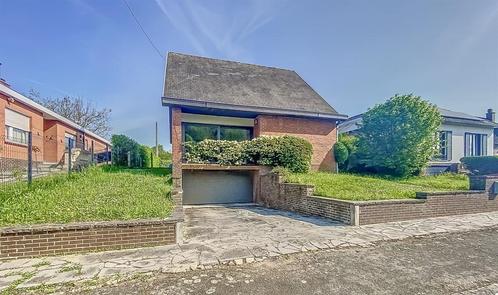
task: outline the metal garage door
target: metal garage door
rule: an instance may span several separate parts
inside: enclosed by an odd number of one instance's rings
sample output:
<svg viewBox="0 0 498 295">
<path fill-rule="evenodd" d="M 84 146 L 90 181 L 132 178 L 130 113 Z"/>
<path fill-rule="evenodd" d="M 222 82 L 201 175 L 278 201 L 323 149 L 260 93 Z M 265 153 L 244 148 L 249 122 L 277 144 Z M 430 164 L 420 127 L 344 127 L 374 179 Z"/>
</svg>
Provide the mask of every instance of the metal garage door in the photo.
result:
<svg viewBox="0 0 498 295">
<path fill-rule="evenodd" d="M 253 186 L 251 172 L 236 171 L 183 171 L 183 204 L 204 204 L 227 203 L 240 203 L 253 201 Z"/>
</svg>

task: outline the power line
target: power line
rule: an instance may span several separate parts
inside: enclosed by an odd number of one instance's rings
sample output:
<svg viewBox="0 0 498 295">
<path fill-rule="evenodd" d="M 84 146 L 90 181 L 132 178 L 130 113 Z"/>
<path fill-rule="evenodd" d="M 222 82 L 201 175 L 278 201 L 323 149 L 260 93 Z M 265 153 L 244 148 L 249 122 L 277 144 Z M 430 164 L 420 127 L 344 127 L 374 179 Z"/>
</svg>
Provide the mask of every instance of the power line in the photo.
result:
<svg viewBox="0 0 498 295">
<path fill-rule="evenodd" d="M 123 1 L 129 10 L 132 16 L 137 24 L 140 28 L 143 33 L 146 37 L 151 45 L 156 51 L 161 58 L 164 58 L 160 51 L 155 45 L 152 40 L 146 32 L 135 15 L 132 9 L 126 0 L 123 0 Z"/>
</svg>

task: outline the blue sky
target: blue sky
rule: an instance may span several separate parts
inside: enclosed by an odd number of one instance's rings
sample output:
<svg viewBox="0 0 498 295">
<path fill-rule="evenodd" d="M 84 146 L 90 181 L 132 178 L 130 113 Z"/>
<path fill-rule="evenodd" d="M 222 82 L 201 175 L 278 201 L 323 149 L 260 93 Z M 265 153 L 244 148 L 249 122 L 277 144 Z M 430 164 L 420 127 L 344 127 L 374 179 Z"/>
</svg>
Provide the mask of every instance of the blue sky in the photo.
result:
<svg viewBox="0 0 498 295">
<path fill-rule="evenodd" d="M 127 0 L 135 14 L 162 54 L 172 51 L 293 69 L 297 72 L 334 107 L 341 113 L 355 115 L 397 93 L 415 93 L 443 107 L 482 116 L 488 107 L 498 109 L 498 0 L 375 0 L 307 1 L 231 0 L 219 1 Z M 0 60 L 3 64 L 2 75 L 17 91 L 26 92 L 33 87 L 46 96 L 72 95 L 84 97 L 99 106 L 112 108 L 112 132 L 126 134 L 146 144 L 154 144 L 154 122 L 159 121 L 161 143 L 169 146 L 168 113 L 160 104 L 165 62 L 148 42 L 122 0 L 0 0 L 2 39 L 0 46 Z"/>
</svg>

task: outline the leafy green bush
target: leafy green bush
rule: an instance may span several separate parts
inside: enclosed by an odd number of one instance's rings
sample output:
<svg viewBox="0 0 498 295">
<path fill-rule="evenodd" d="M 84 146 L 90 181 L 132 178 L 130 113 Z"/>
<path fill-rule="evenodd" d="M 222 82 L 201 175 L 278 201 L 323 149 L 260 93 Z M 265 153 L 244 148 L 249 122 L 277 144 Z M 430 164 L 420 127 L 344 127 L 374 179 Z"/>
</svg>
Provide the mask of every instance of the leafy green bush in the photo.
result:
<svg viewBox="0 0 498 295">
<path fill-rule="evenodd" d="M 465 168 L 471 172 L 471 174 L 476 175 L 498 174 L 498 156 L 483 156 L 479 157 L 465 157 L 461 159 L 461 161 Z"/>
<path fill-rule="evenodd" d="M 248 141 L 243 141 L 239 142 L 235 141 L 215 140 L 207 139 L 197 143 L 193 142 L 187 142 L 184 144 L 185 148 L 185 157 L 187 162 L 196 163 L 216 163 L 222 165 L 242 165 L 247 164 L 246 147 Z"/>
<path fill-rule="evenodd" d="M 262 136 L 249 141 L 204 140 L 198 143 L 190 142 L 185 142 L 185 158 L 187 162 L 196 163 L 216 163 L 222 165 L 244 165 L 253 164 L 277 167 L 278 166 L 286 168 L 293 172 L 305 172 L 309 171 L 312 154 L 312 147 L 310 143 L 303 139 L 291 136 L 270 137 Z"/>
<path fill-rule="evenodd" d="M 334 154 L 336 162 L 340 165 L 344 164 L 348 159 L 349 155 L 349 152 L 345 144 L 341 142 L 336 142 L 334 145 Z"/>
<path fill-rule="evenodd" d="M 442 118 L 436 106 L 416 96 L 411 95 L 396 95 L 383 104 L 377 105 L 363 115 L 359 135 L 358 157 L 366 169 L 370 169 L 376 172 L 404 177 L 417 174 L 425 167 L 436 151 L 436 139 L 434 135 L 442 122 Z"/>
<path fill-rule="evenodd" d="M 139 153 L 141 161 L 142 159 L 141 167 L 150 168 L 156 167 L 160 167 L 161 162 L 160 158 L 155 155 L 155 151 L 153 148 L 143 145 L 142 144 L 139 148 Z"/>
</svg>

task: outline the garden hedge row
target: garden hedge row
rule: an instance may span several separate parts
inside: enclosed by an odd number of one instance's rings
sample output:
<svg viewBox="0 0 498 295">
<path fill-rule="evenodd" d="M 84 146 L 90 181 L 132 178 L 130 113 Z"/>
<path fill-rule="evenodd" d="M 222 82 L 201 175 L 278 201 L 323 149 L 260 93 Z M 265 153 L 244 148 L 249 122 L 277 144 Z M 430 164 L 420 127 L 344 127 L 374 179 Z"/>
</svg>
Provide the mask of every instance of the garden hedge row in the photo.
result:
<svg viewBox="0 0 498 295">
<path fill-rule="evenodd" d="M 477 175 L 498 174 L 498 156 L 482 156 L 478 157 L 465 157 L 461 159 L 461 161 L 464 167 L 472 173 L 470 174 Z"/>
<path fill-rule="evenodd" d="M 206 140 L 196 143 L 187 141 L 184 145 L 185 149 L 185 160 L 190 163 L 213 163 L 223 165 L 261 165 L 286 168 L 293 172 L 308 172 L 311 164 L 312 150 L 312 145 L 307 141 L 298 137 L 288 136 L 271 137 L 269 136 L 262 136 L 249 141 L 244 141 Z"/>
</svg>

